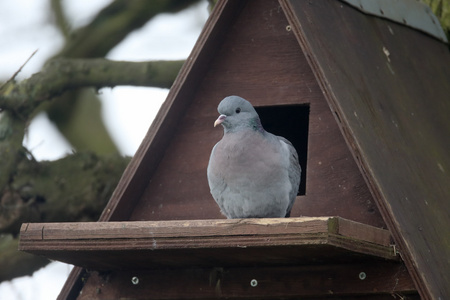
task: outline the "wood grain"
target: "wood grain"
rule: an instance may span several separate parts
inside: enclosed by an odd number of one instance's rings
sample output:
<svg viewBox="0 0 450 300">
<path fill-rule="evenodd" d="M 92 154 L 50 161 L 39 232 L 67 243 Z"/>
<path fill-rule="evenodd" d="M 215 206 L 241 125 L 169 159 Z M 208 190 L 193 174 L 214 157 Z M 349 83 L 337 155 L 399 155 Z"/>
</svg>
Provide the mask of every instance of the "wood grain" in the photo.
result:
<svg viewBox="0 0 450 300">
<path fill-rule="evenodd" d="M 197 88 L 183 114 L 178 117 L 176 127 L 166 131 L 164 136 L 171 141 L 164 150 L 153 152 L 148 157 L 161 156 L 158 166 L 148 176 L 145 191 L 139 199 L 124 197 L 119 201 L 137 201 L 129 220 L 187 220 L 224 218 L 209 191 L 206 175 L 206 170 L 211 149 L 221 138 L 224 130 L 211 126 L 218 115 L 216 108 L 222 97 L 235 94 L 246 98 L 259 108 L 265 109 L 264 116 L 270 118 L 265 123 L 276 120 L 278 127 L 288 128 L 284 135 L 294 140 L 308 139 L 308 144 L 297 150 L 307 165 L 303 165 L 306 194 L 297 198 L 291 216 L 338 216 L 374 226 L 386 228 L 360 171 L 356 164 L 308 63 L 300 48 L 293 32 L 286 29 L 288 22 L 278 2 L 274 1 L 238 1 L 243 4 L 233 22 L 226 25 L 218 24 L 225 32 L 222 39 L 211 52 L 208 64 L 203 66 L 205 73 L 196 73 L 198 77 Z M 289 128 L 293 121 L 270 115 L 284 109 L 289 110 L 300 105 L 309 105 L 310 112 L 307 136 L 298 136 L 302 131 L 295 127 Z M 175 101 L 188 101 L 178 96 Z M 150 165 L 144 158 L 140 164 Z M 149 138 L 142 143 L 154 143 Z M 158 147 L 164 147 L 164 143 L 157 143 Z M 157 130 L 152 126 L 151 131 Z"/>
<path fill-rule="evenodd" d="M 117 299 L 121 298 L 134 299 L 274 299 L 309 299 L 313 297 L 317 299 L 361 299 L 378 300 L 395 299 L 400 296 L 406 297 L 400 299 L 419 299 L 406 269 L 402 264 L 386 262 L 376 263 L 350 263 L 344 268 L 339 265 L 293 266 L 266 268 L 268 267 L 248 268 L 244 267 L 228 268 L 219 267 L 206 269 L 198 268 L 194 269 L 172 270 L 168 269 L 153 271 L 130 271 L 101 273 L 92 272 L 79 299 Z M 132 278 L 138 279 L 138 284 L 132 284 Z M 360 280 L 361 272 L 366 276 L 364 280 Z"/>
<path fill-rule="evenodd" d="M 20 237 L 20 250 L 90 269 L 100 270 L 139 269 L 149 269 L 167 267 L 221 266 L 252 265 L 287 265 L 303 263 L 346 262 L 364 261 L 370 259 L 385 259 L 395 261 L 399 259 L 390 243 L 389 231 L 335 217 L 316 218 L 209 220 L 109 222 L 79 223 L 31 223 L 23 225 Z"/>
<path fill-rule="evenodd" d="M 402 25 L 364 14 L 338 1 L 281 1 L 304 52 L 333 111 L 349 146 L 376 200 L 381 212 L 424 299 L 450 299 L 450 259 L 450 249 L 449 245 L 450 229 L 450 172 L 450 127 L 449 123 L 450 105 L 449 98 L 450 58 L 448 46 L 422 33 Z"/>
</svg>

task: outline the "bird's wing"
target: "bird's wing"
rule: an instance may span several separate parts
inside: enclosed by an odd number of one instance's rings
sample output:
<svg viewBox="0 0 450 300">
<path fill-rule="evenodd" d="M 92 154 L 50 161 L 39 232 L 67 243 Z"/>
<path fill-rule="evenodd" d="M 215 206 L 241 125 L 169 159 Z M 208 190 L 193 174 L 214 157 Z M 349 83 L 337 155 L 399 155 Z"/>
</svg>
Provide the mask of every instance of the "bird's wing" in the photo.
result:
<svg viewBox="0 0 450 300">
<path fill-rule="evenodd" d="M 297 195 L 300 182 L 301 174 L 301 168 L 299 164 L 299 160 L 297 152 L 291 142 L 283 137 L 277 136 L 280 142 L 285 144 L 287 146 L 289 158 L 288 164 L 288 168 L 289 180 L 292 187 L 289 193 L 289 197 L 290 201 L 286 214 L 286 218 L 290 216 L 290 212 L 295 201 L 296 195 Z"/>
</svg>

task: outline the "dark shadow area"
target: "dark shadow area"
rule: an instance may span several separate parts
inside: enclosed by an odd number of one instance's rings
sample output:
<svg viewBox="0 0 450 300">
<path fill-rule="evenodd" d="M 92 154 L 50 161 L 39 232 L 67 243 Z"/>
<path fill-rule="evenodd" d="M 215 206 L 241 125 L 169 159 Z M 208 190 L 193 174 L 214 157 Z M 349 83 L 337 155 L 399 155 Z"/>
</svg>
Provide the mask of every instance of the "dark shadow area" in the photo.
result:
<svg viewBox="0 0 450 300">
<path fill-rule="evenodd" d="M 263 126 L 265 130 L 276 135 L 282 136 L 290 141 L 296 149 L 299 156 L 299 161 L 302 169 L 301 180 L 298 195 L 306 195 L 306 177 L 307 163 L 308 141 L 309 113 L 310 112 L 309 105 L 290 105 L 288 106 L 277 106 L 255 107 L 255 108 L 259 115 Z"/>
</svg>

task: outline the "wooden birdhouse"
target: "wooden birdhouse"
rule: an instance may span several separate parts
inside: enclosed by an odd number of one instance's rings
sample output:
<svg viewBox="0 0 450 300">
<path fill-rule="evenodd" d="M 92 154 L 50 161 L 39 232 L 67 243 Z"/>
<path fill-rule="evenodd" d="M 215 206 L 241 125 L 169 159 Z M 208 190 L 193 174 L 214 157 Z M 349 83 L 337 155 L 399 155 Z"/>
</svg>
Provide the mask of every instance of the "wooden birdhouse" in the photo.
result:
<svg viewBox="0 0 450 300">
<path fill-rule="evenodd" d="M 394 1 L 385 8 L 384 1 L 289 1 L 285 0 L 243 1 L 219 1 L 142 144 L 132 160 L 98 222 L 82 223 L 23 224 L 19 249 L 76 265 L 58 299 L 203 299 L 218 298 L 241 299 L 450 299 L 450 57 L 443 33 L 434 16 L 417 1 Z M 297 149 L 303 171 L 300 190 L 290 218 L 225 220 L 209 192 L 206 170 L 211 149 L 223 134 L 222 128 L 213 128 L 219 101 L 228 95 L 238 95 L 250 101 L 256 108 L 267 131 L 287 137 Z"/>
</svg>

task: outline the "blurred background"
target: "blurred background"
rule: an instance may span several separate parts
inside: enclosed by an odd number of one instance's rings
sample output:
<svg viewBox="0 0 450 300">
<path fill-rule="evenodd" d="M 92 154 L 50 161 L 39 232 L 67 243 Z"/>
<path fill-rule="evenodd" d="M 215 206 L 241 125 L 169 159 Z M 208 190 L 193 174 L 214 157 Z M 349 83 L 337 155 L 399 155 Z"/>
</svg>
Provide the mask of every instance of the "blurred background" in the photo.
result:
<svg viewBox="0 0 450 300">
<path fill-rule="evenodd" d="M 35 54 L 16 77 L 15 81 L 20 82 L 41 70 L 46 62 L 53 57 L 83 58 L 104 57 L 113 60 L 129 61 L 184 60 L 190 53 L 209 14 L 208 1 L 159 1 L 63 0 L 17 0 L 0 2 L 0 85 L 12 77 L 32 54 L 37 49 Z M 168 93 L 168 87 L 144 87 L 118 86 L 113 88 L 91 89 L 67 93 L 36 109 L 29 118 L 23 139 L 23 144 L 37 162 L 57 161 L 79 152 L 88 151 L 100 156 L 117 153 L 121 156 L 133 156 Z M 33 268 L 13 274 L 0 275 L 0 299 L 55 299 L 71 270 L 71 265 L 54 262 L 42 267 L 47 262 L 39 263 L 28 263 Z M 10 242 L 17 238 L 16 234 L 1 222 L 0 269 L 19 269 L 12 262 L 11 257 L 3 257 Z M 94 220 L 99 217 L 97 212 L 81 220 Z M 90 43 L 92 48 L 79 46 Z M 127 160 L 118 171 L 120 175 Z M 120 22 L 122 28 L 113 28 Z M 6 116 L 1 111 L 0 120 Z M 0 215 L 12 213 L 3 211 Z M 16 277 L 22 273 L 29 275 Z M 123 21 L 124 17 L 132 20 Z"/>
</svg>

